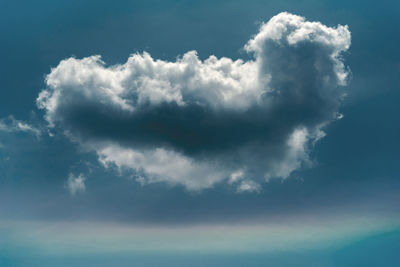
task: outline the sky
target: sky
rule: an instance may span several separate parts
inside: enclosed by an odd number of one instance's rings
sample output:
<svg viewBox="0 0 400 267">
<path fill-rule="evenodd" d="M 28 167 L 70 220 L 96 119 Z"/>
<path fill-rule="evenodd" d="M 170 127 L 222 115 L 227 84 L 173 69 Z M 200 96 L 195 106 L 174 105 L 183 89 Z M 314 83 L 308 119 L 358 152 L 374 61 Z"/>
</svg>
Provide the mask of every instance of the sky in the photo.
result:
<svg viewBox="0 0 400 267">
<path fill-rule="evenodd" d="M 154 1 L 4 1 L 0 9 L 0 202 L 0 266 L 340 266 L 400 266 L 397 252 L 400 247 L 400 164 L 399 149 L 400 54 L 398 50 L 400 39 L 399 3 L 395 1 L 329 1 L 325 0 L 245 1 Z"/>
</svg>

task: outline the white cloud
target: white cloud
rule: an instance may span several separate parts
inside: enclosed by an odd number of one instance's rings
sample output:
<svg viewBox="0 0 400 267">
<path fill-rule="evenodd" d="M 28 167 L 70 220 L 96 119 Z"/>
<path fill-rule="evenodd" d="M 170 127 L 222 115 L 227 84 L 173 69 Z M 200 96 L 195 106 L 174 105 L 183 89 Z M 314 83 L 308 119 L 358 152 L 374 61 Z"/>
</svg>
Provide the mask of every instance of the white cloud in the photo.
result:
<svg viewBox="0 0 400 267">
<path fill-rule="evenodd" d="M 295 129 L 293 133 L 289 137 L 287 141 L 287 146 L 288 148 L 286 153 L 284 159 L 274 163 L 270 171 L 264 176 L 268 180 L 275 177 L 286 178 L 295 170 L 300 168 L 302 164 L 310 164 L 309 158 L 306 149 L 306 147 L 310 138 L 316 138 L 320 137 L 316 135 L 317 136 L 310 137 L 307 128 L 303 128 L 299 129 Z"/>
<path fill-rule="evenodd" d="M 190 190 L 197 190 L 207 188 L 220 181 L 226 177 L 226 171 L 220 170 L 214 164 L 206 162 L 197 162 L 191 158 L 170 150 L 159 148 L 154 150 L 142 151 L 136 151 L 132 149 L 111 145 L 106 145 L 105 147 L 96 149 L 101 163 L 106 167 L 114 165 L 121 171 L 128 169 L 134 170 L 138 173 L 144 172 L 146 179 L 140 179 L 141 184 L 159 182 L 166 182 L 173 185 L 181 184 Z"/>
<path fill-rule="evenodd" d="M 198 58 L 196 51 L 189 51 L 174 62 L 154 59 L 147 53 L 130 55 L 126 63 L 107 67 L 100 56 L 91 56 L 83 59 L 69 58 L 61 61 L 46 77 L 47 89 L 41 92 L 37 100 L 38 107 L 45 110 L 45 117 L 51 127 L 60 127 L 71 140 L 96 153 L 105 167 L 116 166 L 121 171 L 132 171 L 138 174 L 142 183 L 164 182 L 183 185 L 191 191 L 210 187 L 219 182 L 238 183 L 238 191 L 259 191 L 259 181 L 275 177 L 286 178 L 294 171 L 311 162 L 308 155 L 309 146 L 326 135 L 322 128 L 337 118 L 338 110 L 345 93 L 344 88 L 348 73 L 342 61 L 341 53 L 350 47 L 350 33 L 347 26 L 328 27 L 318 22 L 308 22 L 305 18 L 287 13 L 280 13 L 261 26 L 259 32 L 245 45 L 245 49 L 254 56 L 254 60 L 245 61 L 211 56 L 203 61 Z"/>
<path fill-rule="evenodd" d="M 73 175 L 75 174 L 70 173 L 67 181 L 65 187 L 67 188 L 71 195 L 76 195 L 76 194 L 85 192 L 86 188 L 85 183 L 86 178 L 83 174 L 79 174 L 78 176 Z"/>
</svg>

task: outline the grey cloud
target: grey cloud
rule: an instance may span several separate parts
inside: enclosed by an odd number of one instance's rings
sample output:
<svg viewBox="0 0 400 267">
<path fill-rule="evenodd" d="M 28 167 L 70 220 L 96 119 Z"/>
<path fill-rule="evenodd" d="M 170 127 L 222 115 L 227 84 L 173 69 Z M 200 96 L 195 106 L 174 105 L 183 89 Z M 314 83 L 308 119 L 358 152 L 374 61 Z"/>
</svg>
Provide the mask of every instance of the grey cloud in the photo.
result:
<svg viewBox="0 0 400 267">
<path fill-rule="evenodd" d="M 81 59 L 71 58 L 63 60 L 46 77 L 47 88 L 41 92 L 37 100 L 38 106 L 45 111 L 45 117 L 51 127 L 60 127 L 71 140 L 96 153 L 105 167 L 116 166 L 121 170 L 134 171 L 141 183 L 164 182 L 182 185 L 191 190 L 206 188 L 224 180 L 238 187 L 238 191 L 258 191 L 260 181 L 276 177 L 286 178 L 295 170 L 309 163 L 309 151 L 311 144 L 324 136 L 323 128 L 339 116 L 338 110 L 345 93 L 345 86 L 348 73 L 342 61 L 341 53 L 350 47 L 350 33 L 346 26 L 328 27 L 318 22 L 308 22 L 302 17 L 286 13 L 280 13 L 261 26 L 260 30 L 244 47 L 255 59 L 247 61 L 211 56 L 202 62 L 195 51 L 188 52 L 174 62 L 153 59 L 148 53 L 131 55 L 125 64 L 106 67 L 99 55 Z M 242 171 L 240 179 L 232 180 L 232 174 Z"/>
</svg>

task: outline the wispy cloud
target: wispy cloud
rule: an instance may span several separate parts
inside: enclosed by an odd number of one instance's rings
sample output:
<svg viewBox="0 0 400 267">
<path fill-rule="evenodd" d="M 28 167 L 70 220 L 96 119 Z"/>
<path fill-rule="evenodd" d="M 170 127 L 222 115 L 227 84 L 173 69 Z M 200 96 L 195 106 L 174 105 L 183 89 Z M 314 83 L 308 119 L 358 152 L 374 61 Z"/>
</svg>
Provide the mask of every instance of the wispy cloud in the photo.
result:
<svg viewBox="0 0 400 267">
<path fill-rule="evenodd" d="M 15 117 L 11 115 L 3 119 L 2 117 L 0 120 L 0 132 L 10 132 L 8 133 L 15 132 L 24 132 L 33 134 L 37 136 L 41 136 L 41 131 L 37 128 L 33 126 L 26 122 L 21 121 L 14 118 Z"/>
<path fill-rule="evenodd" d="M 4 222 L 0 223 L 0 232 L 5 230 L 12 235 L 12 243 L 34 248 L 40 253 L 45 255 L 64 254 L 109 253 L 160 252 L 260 252 L 264 253 L 282 251 L 303 251 L 333 247 L 339 247 L 369 235 L 399 229 L 399 219 L 388 220 L 373 218 L 337 217 L 326 220 L 304 221 L 300 218 L 293 218 L 288 222 L 239 225 L 201 225 L 178 227 L 154 226 L 144 226 L 114 223 L 84 222 Z"/>
<path fill-rule="evenodd" d="M 75 174 L 70 173 L 66 183 L 65 186 L 70 193 L 70 194 L 74 196 L 74 195 L 85 192 L 86 188 L 85 184 L 85 180 L 87 179 L 83 174 L 79 174 L 78 176 L 73 175 Z"/>
</svg>

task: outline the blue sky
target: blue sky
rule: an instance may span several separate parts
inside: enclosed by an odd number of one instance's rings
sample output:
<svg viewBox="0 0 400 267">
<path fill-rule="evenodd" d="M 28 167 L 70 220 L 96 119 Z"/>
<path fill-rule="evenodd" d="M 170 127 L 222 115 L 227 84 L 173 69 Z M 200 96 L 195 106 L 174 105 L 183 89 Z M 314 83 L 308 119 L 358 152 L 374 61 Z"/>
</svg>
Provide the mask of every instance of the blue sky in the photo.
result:
<svg viewBox="0 0 400 267">
<path fill-rule="evenodd" d="M 229 266 L 399 266 L 396 250 L 400 245 L 399 228 L 399 134 L 400 69 L 398 3 L 394 1 L 167 1 L 2 1 L 0 11 L 0 89 L 0 266 L 115 266 Z M 282 25 L 287 28 L 279 34 Z"/>
</svg>

